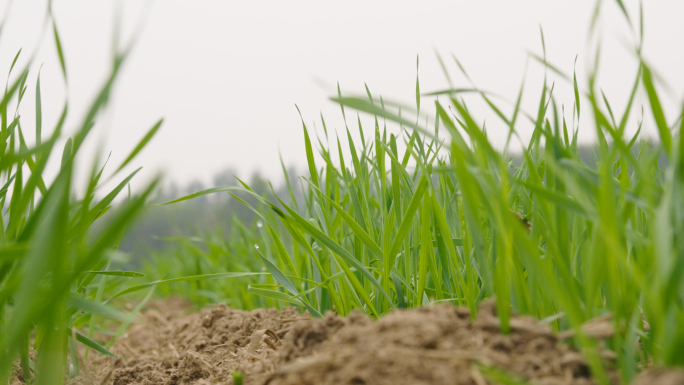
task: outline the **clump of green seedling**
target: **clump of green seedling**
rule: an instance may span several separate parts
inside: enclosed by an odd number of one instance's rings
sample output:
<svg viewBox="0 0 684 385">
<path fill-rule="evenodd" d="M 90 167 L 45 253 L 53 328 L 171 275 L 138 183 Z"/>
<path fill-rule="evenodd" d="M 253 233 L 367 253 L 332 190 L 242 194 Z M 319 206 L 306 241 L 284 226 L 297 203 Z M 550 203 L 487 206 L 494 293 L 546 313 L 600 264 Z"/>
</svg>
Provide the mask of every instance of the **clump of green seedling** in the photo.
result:
<svg viewBox="0 0 684 385">
<path fill-rule="evenodd" d="M 108 356 L 114 355 L 92 337 L 99 320 L 108 319 L 129 323 L 133 316 L 106 305 L 105 289 L 116 289 L 116 279 L 144 276 L 140 273 L 111 270 L 110 263 L 116 257 L 115 248 L 128 224 L 139 214 L 157 183 L 149 183 L 138 196 L 130 197 L 95 234 L 92 229 L 95 222 L 110 210 L 115 199 L 140 169 L 122 177 L 120 183 L 109 192 L 102 192 L 104 166 L 93 160 L 85 191 L 76 191 L 74 176 L 76 168 L 87 165 L 75 160 L 83 151 L 83 144 L 92 131 L 97 117 L 107 105 L 113 86 L 130 51 L 129 46 L 114 53 L 111 70 L 73 136 L 67 139 L 63 148 L 57 149 L 58 141 L 64 138 L 63 132 L 68 113 L 68 101 L 64 102 L 61 115 L 51 131 L 43 129 L 42 104 L 54 102 L 42 100 L 39 75 L 35 85 L 35 145 L 30 145 L 27 139 L 29 132 L 22 124 L 20 113 L 33 60 L 29 58 L 23 68 L 14 69 L 21 60 L 20 50 L 12 64 L 0 105 L 0 204 L 3 210 L 0 227 L 0 383 L 7 383 L 15 363 L 19 360 L 25 383 L 54 384 L 62 383 L 66 373 L 78 375 L 82 357 L 77 345 L 84 344 L 89 349 Z M 47 11 L 45 22 L 53 37 L 65 83 L 67 79 L 65 56 L 51 10 Z M 134 159 L 161 126 L 161 120 L 153 126 L 129 155 L 108 178 L 115 178 Z M 52 180 L 45 176 L 49 164 L 59 164 L 59 169 Z M 30 350 L 36 350 L 35 361 L 31 357 Z"/>
<path fill-rule="evenodd" d="M 434 100 L 433 128 L 407 117 L 408 108 L 394 109 L 367 89 L 367 97 L 345 97 L 340 94 L 332 99 L 341 106 L 349 149 L 344 152 L 339 138 L 329 137 L 325 122 L 321 121 L 325 134 L 315 150 L 308 126 L 302 124 L 310 176 L 303 178 L 304 197 L 267 199 L 245 185 L 204 190 L 168 203 L 226 191 L 253 210 L 263 225 L 247 238 L 227 239 L 230 243 L 261 246 L 254 252 L 270 275 L 269 281 L 250 284 L 248 292 L 301 307 L 316 317 L 333 308 L 343 316 L 356 307 L 375 317 L 394 309 L 444 301 L 475 310 L 482 300 L 496 296 L 502 332 L 507 333 L 513 311 L 545 319 L 557 330 L 575 330 L 573 342 L 583 351 L 598 382 L 609 382 L 599 350 L 606 347 L 616 353 L 623 381 L 630 382 L 638 368 L 652 363 L 684 366 L 684 328 L 684 287 L 681 278 L 684 268 L 684 146 L 682 111 L 676 120 L 666 120 L 652 68 L 638 55 L 639 65 L 626 106 L 621 114 L 602 96 L 596 83 L 596 68 L 589 72 L 587 88 L 579 87 L 576 76 L 563 75 L 575 89 L 572 117 L 560 112 L 548 83 L 544 82 L 536 112 L 521 111 L 522 87 L 509 112 L 479 88 L 453 88 L 422 95 L 417 79 L 415 117 L 421 116 L 421 99 L 433 95 L 447 99 Z M 482 99 L 509 132 L 505 150 L 494 148 L 485 128 L 469 110 L 465 92 Z M 583 333 L 582 324 L 610 312 L 617 332 L 604 346 Z M 346 114 L 350 108 L 374 116 L 374 137 L 366 138 L 359 119 L 360 144 L 353 141 Z M 579 129 L 595 131 L 598 141 L 591 161 L 582 156 L 577 140 Z M 511 138 L 518 138 L 523 125 L 533 132 L 518 157 L 507 152 Z M 643 29 L 618 1 L 619 8 L 636 33 L 635 52 L 640 56 Z M 659 135 L 656 143 L 637 140 L 643 124 L 654 127 Z M 634 117 L 638 93 L 646 95 L 645 109 L 653 119 Z M 544 55 L 536 57 L 547 69 L 559 73 Z M 399 124 L 393 132 L 386 122 Z M 333 139 L 333 149 L 324 144 Z M 581 113 L 592 117 L 580 120 Z"/>
</svg>

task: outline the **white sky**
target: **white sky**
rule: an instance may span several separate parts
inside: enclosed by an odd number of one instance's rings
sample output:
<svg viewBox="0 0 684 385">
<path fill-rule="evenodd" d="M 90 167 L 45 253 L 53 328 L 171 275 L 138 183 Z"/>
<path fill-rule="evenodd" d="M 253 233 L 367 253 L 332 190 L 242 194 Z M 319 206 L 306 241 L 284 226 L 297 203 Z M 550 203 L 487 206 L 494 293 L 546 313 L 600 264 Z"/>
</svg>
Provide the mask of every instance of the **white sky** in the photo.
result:
<svg viewBox="0 0 684 385">
<path fill-rule="evenodd" d="M 165 117 L 164 127 L 134 165 L 144 167 L 143 180 L 162 170 L 169 180 L 185 183 L 198 179 L 209 185 L 215 173 L 230 166 L 244 176 L 256 170 L 273 179 L 280 177 L 279 150 L 287 164 L 306 167 L 301 124 L 295 105 L 299 105 L 307 125 L 312 126 L 322 112 L 330 129 L 344 130 L 339 107 L 326 99 L 336 94 L 335 84 L 339 81 L 344 94 L 362 94 L 365 81 L 374 94 L 413 105 L 415 96 L 416 55 L 420 55 L 421 91 L 428 92 L 448 87 L 433 51 L 442 53 L 457 87 L 469 85 L 449 57 L 455 53 L 479 86 L 514 100 L 522 80 L 528 51 L 541 53 L 539 26 L 543 27 L 549 60 L 571 75 L 575 55 L 579 54 L 577 68 L 582 88 L 590 54 L 587 32 L 594 1 L 485 1 L 463 0 L 437 1 L 244 1 L 196 0 L 122 1 L 54 0 L 56 18 L 64 48 L 69 81 L 68 91 L 64 88 L 51 34 L 43 39 L 21 111 L 24 128 L 29 131 L 33 121 L 35 74 L 43 62 L 41 79 L 44 114 L 44 132 L 54 125 L 67 92 L 70 100 L 70 118 L 67 128 L 73 130 L 109 70 L 115 4 L 123 7 L 124 33 L 129 36 L 141 19 L 145 25 L 135 50 L 119 80 L 110 112 L 99 120 L 100 141 L 105 151 L 113 151 L 113 165 L 118 164 L 159 117 Z M 670 84 L 668 119 L 672 122 L 676 116 L 673 107 L 681 105 L 684 88 L 684 2 L 672 0 L 645 1 L 645 56 Z M 633 36 L 613 1 L 605 0 L 600 25 L 603 37 L 601 85 L 616 110 L 622 111 L 638 64 L 628 48 Z M 38 40 L 46 6 L 43 0 L 18 0 L 9 9 L 8 23 L 0 38 L 0 73 L 6 74 L 17 49 L 24 47 L 23 60 L 27 59 Z M 532 112 L 541 94 L 542 67 L 530 62 L 524 104 Z M 554 92 L 571 112 L 572 95 L 570 86 L 559 81 Z M 503 137 L 491 115 L 485 115 L 491 137 Z M 637 19 L 638 3 L 628 0 L 633 18 Z M 8 14 L 5 0 L 0 0 L 2 18 Z M 431 102 L 423 99 L 423 111 L 432 112 Z M 365 125 L 366 136 L 372 136 L 372 125 Z M 95 149 L 99 142 L 93 141 L 87 145 Z M 588 141 L 593 133 L 581 132 Z"/>
</svg>

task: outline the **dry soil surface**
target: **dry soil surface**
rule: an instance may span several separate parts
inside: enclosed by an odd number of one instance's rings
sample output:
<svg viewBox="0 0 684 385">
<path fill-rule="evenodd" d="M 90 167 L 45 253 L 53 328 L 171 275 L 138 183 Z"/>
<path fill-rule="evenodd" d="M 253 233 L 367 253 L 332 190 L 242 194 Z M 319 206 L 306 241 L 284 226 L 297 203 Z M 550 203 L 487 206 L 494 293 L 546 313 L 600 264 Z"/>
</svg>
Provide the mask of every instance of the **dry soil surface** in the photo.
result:
<svg viewBox="0 0 684 385">
<path fill-rule="evenodd" d="M 155 303 L 144 313 L 145 323 L 133 327 L 111 350 L 120 358 L 99 357 L 88 361 L 85 374 L 71 381 L 70 385 L 102 384 L 111 385 L 185 385 L 234 384 L 233 372 L 243 374 L 245 384 L 323 384 L 371 385 L 432 384 L 483 385 L 492 383 L 492 369 L 532 384 L 564 385 L 571 384 L 595 384 L 581 355 L 565 344 L 547 327 L 528 317 L 514 317 L 511 322 L 512 332 L 502 336 L 492 303 L 484 303 L 473 322 L 468 311 L 445 304 L 404 311 L 394 311 L 374 321 L 357 311 L 344 319 L 329 312 L 324 319 L 315 320 L 293 308 L 283 310 L 261 309 L 249 312 L 231 309 L 222 305 L 184 316 L 186 304 L 176 300 Z M 673 377 L 672 372 L 652 372 L 641 384 L 679 384 L 683 377 Z"/>
</svg>

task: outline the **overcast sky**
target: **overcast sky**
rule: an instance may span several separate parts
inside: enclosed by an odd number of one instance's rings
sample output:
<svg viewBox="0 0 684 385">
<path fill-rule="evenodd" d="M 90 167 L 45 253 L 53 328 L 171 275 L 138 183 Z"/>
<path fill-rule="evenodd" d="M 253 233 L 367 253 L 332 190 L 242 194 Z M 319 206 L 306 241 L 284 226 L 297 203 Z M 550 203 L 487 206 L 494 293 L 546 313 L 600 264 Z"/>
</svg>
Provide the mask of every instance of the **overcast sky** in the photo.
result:
<svg viewBox="0 0 684 385">
<path fill-rule="evenodd" d="M 582 87 L 591 55 L 587 34 L 594 1 L 486 1 L 464 0 L 436 1 L 268 1 L 186 0 L 130 1 L 54 0 L 54 10 L 66 57 L 68 89 L 64 87 L 51 35 L 46 35 L 39 49 L 22 113 L 23 125 L 31 128 L 35 78 L 39 64 L 43 64 L 41 79 L 46 127 L 53 126 L 66 95 L 70 98 L 71 130 L 108 72 L 115 10 L 118 4 L 123 10 L 124 41 L 130 38 L 137 25 L 145 25 L 136 47 L 118 83 L 111 111 L 101 118 L 98 129 L 101 146 L 119 162 L 160 116 L 166 120 L 160 133 L 135 163 L 144 166 L 145 179 L 161 169 L 168 179 L 183 183 L 198 179 L 209 185 L 215 173 L 230 166 L 243 176 L 258 170 L 267 177 L 276 178 L 280 175 L 279 151 L 286 163 L 305 168 L 301 121 L 294 104 L 298 105 L 307 124 L 320 126 L 319 114 L 323 112 L 329 129 L 345 130 L 339 107 L 326 99 L 335 94 L 337 81 L 345 94 L 365 94 L 364 81 L 374 94 L 413 105 L 415 98 L 416 56 L 420 55 L 420 90 L 427 92 L 448 87 L 434 52 L 443 54 L 456 86 L 469 85 L 449 57 L 456 55 L 479 86 L 514 100 L 522 81 L 529 51 L 541 54 L 539 28 L 543 27 L 549 60 L 571 75 L 575 56 L 579 55 L 577 69 Z M 684 22 L 684 2 L 672 0 L 645 1 L 645 56 L 670 84 L 670 106 L 681 105 L 684 88 Z M 633 35 L 613 1 L 605 0 L 599 29 L 603 37 L 600 81 L 607 96 L 621 112 L 638 65 L 630 49 Z M 6 74 L 17 50 L 23 47 L 26 60 L 38 42 L 46 6 L 43 0 L 19 0 L 7 9 L 3 0 L 1 13 L 8 21 L 0 40 L 0 73 Z M 543 72 L 538 64 L 529 63 L 524 106 L 532 111 L 538 102 Z M 568 84 L 558 80 L 554 93 L 571 112 L 572 90 Z M 633 19 L 638 19 L 638 2 L 628 0 Z M 489 132 L 495 138 L 505 136 L 493 123 Z M 364 131 L 371 136 L 373 127 L 367 124 Z M 581 132 L 590 141 L 592 132 Z M 667 118 L 675 119 L 672 108 Z M 424 102 L 424 112 L 431 103 Z"/>
</svg>

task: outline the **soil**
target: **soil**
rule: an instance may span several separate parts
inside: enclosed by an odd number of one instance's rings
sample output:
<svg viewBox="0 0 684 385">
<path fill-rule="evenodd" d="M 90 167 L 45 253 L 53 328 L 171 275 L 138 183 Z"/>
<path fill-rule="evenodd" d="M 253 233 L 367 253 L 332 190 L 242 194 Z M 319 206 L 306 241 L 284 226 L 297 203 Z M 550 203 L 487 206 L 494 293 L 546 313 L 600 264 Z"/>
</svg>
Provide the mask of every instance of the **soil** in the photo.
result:
<svg viewBox="0 0 684 385">
<path fill-rule="evenodd" d="M 105 385 L 189 385 L 234 384 L 233 372 L 241 374 L 245 385 L 336 384 L 363 385 L 439 384 L 478 385 L 494 384 L 491 376 L 497 373 L 533 384 L 548 385 L 595 384 L 581 355 L 566 344 L 546 326 L 529 317 L 514 317 L 511 321 L 512 332 L 502 336 L 492 302 L 485 302 L 478 312 L 476 320 L 472 321 L 468 310 L 445 304 L 392 312 L 375 321 L 357 311 L 345 318 L 329 313 L 322 319 L 313 319 L 294 308 L 245 311 L 231 309 L 222 305 L 185 315 L 190 305 L 177 299 L 153 303 L 144 313 L 145 322 L 131 328 L 125 337 L 117 341 L 111 350 L 120 358 L 99 357 L 90 358 L 84 374 L 70 381 L 69 385 L 101 384 Z M 637 380 L 638 384 L 682 384 L 682 371 L 652 371 Z"/>
</svg>

